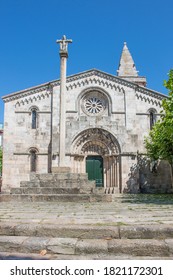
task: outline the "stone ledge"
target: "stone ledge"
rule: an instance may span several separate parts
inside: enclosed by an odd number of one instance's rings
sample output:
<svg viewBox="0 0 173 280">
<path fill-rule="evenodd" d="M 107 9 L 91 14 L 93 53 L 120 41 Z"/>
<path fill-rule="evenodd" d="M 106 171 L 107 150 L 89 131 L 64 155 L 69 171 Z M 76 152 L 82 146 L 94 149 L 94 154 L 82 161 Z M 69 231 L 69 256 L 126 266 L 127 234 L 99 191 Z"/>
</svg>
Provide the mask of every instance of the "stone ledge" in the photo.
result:
<svg viewBox="0 0 173 280">
<path fill-rule="evenodd" d="M 35 253 L 39 253 L 40 251 L 45 250 L 50 254 L 66 254 L 71 255 L 104 254 L 108 255 L 109 254 L 116 256 L 125 255 L 135 256 L 164 257 L 168 257 L 172 256 L 173 248 L 173 239 L 165 240 L 146 240 L 128 239 L 124 240 L 116 239 L 109 240 L 103 239 L 88 239 L 66 238 L 44 238 L 40 237 L 14 236 L 0 236 L 0 251 L 3 252 Z"/>
<path fill-rule="evenodd" d="M 81 203 L 86 202 L 112 202 L 112 195 L 100 194 L 89 194 L 84 193 L 86 194 L 40 194 L 0 194 L 0 202 L 12 202 L 10 201 L 20 202 L 24 201 L 29 202 L 49 202 L 53 201 L 64 202 L 77 202 Z"/>
<path fill-rule="evenodd" d="M 122 226 L 114 225 L 116 226 L 102 225 L 84 225 L 78 224 L 74 225 L 70 224 L 63 225 L 44 223 L 39 224 L 29 223 L 19 223 L 21 224 L 11 222 L 10 223 L 6 223 L 0 222 L 0 236 L 4 235 L 13 236 L 20 236 L 51 237 L 49 238 L 56 237 L 71 238 L 94 239 L 119 239 L 123 240 L 130 239 L 128 240 L 139 239 L 143 239 L 143 240 L 147 239 L 168 240 L 172 240 L 173 234 L 173 227 L 165 225 L 161 225 L 131 226 Z"/>
<path fill-rule="evenodd" d="M 170 254 L 169 249 L 167 245 L 164 241 L 165 240 L 143 239 L 124 239 L 122 240 L 112 240 L 108 241 L 108 251 L 109 253 L 118 254 L 127 254 L 130 252 L 131 255 L 138 256 L 169 256 Z"/>
<path fill-rule="evenodd" d="M 120 226 L 120 238 L 123 239 L 127 239 L 125 238 L 132 239 L 139 239 L 137 238 L 144 239 L 160 239 L 169 238 L 173 237 L 173 227 L 165 225 L 154 225 L 150 226 L 146 225 L 147 226 Z"/>
</svg>

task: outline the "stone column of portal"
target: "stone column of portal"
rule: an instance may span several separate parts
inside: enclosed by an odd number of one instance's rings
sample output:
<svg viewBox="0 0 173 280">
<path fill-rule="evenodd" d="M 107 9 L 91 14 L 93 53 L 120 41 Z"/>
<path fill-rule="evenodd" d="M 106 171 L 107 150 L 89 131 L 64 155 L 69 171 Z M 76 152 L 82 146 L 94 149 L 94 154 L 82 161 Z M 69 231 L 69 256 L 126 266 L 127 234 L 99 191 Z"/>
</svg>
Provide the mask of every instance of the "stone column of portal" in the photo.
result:
<svg viewBox="0 0 173 280">
<path fill-rule="evenodd" d="M 64 168 L 65 170 L 65 148 L 66 128 L 66 82 L 66 67 L 68 55 L 68 51 L 67 49 L 68 43 L 72 43 L 72 40 L 66 39 L 66 36 L 64 35 L 61 40 L 58 40 L 55 42 L 60 43 L 60 53 L 59 51 L 60 57 L 60 127 L 59 150 L 59 168 Z"/>
</svg>

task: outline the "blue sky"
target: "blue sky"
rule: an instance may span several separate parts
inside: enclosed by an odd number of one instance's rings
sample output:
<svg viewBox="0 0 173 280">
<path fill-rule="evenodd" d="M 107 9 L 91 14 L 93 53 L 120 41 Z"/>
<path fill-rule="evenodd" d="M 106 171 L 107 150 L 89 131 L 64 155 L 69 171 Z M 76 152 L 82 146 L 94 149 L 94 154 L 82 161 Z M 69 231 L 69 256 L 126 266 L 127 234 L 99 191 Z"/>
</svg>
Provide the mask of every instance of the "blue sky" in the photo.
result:
<svg viewBox="0 0 173 280">
<path fill-rule="evenodd" d="M 147 77 L 147 87 L 166 94 L 167 90 L 163 86 L 163 80 L 167 78 L 168 70 L 173 67 L 173 35 L 172 37 L 173 23 L 172 17 L 173 11 L 173 0 L 146 0 L 144 1 L 136 0 L 27 0 L 0 0 L 0 97 L 13 92 L 37 85 L 59 78 L 59 47 L 55 42 L 64 34 L 69 38 L 73 39 L 73 43 L 69 47 L 69 54 L 67 74 L 69 75 L 95 68 L 111 74 L 116 75 L 120 57 L 125 40 L 135 62 L 139 75 Z M 0 123 L 3 122 L 3 101 L 0 99 Z"/>
</svg>

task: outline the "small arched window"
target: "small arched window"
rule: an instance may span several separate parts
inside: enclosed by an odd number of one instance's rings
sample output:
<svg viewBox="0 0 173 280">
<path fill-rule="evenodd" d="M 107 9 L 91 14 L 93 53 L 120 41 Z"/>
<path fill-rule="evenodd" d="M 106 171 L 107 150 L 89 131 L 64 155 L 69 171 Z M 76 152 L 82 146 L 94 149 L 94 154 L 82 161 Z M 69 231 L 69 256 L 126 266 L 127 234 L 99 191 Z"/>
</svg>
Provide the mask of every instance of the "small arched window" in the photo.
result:
<svg viewBox="0 0 173 280">
<path fill-rule="evenodd" d="M 150 127 L 150 131 L 156 122 L 156 113 L 157 113 L 155 109 L 150 109 L 149 111 L 149 115 Z"/>
<path fill-rule="evenodd" d="M 30 150 L 30 171 L 32 172 L 36 172 L 37 166 L 37 151 L 35 149 L 31 149 L 33 150 Z"/>
<path fill-rule="evenodd" d="M 37 119 L 37 111 L 36 110 L 32 110 L 32 129 L 36 129 Z"/>
<path fill-rule="evenodd" d="M 38 109 L 36 107 L 32 107 L 34 108 L 31 108 L 31 125 L 32 129 L 36 129 L 38 125 Z"/>
</svg>

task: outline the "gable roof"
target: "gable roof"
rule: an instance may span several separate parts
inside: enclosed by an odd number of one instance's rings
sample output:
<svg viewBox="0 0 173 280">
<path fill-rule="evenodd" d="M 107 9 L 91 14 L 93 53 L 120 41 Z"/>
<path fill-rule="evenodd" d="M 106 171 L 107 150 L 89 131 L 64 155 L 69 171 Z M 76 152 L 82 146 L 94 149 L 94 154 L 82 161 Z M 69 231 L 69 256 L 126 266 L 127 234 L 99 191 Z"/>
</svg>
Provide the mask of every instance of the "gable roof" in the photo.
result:
<svg viewBox="0 0 173 280">
<path fill-rule="evenodd" d="M 128 87 L 133 88 L 138 92 L 139 92 L 152 96 L 161 100 L 162 99 L 167 97 L 167 96 L 163 94 L 153 90 L 147 88 L 142 86 L 140 86 L 135 83 L 113 75 L 96 69 L 93 69 L 89 70 L 72 75 L 68 76 L 66 80 L 67 88 L 73 83 L 77 82 L 77 84 L 80 80 L 89 78 L 93 76 L 97 77 L 101 79 L 106 79 L 107 81 L 119 84 L 120 86 L 124 86 Z M 2 98 L 4 102 L 9 102 L 13 100 L 16 100 L 23 97 L 31 95 L 35 93 L 40 92 L 46 90 L 50 90 L 50 87 L 52 87 L 60 85 L 60 79 L 50 81 L 46 83 L 32 87 L 19 91 L 3 96 Z"/>
</svg>

